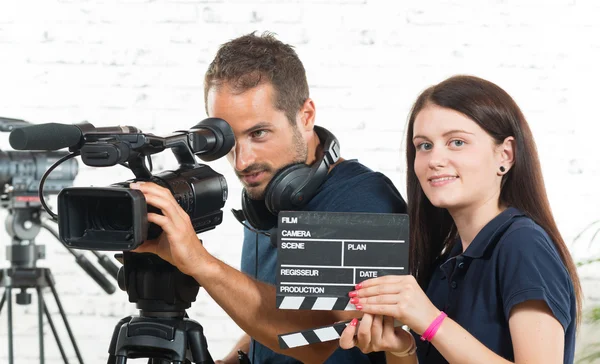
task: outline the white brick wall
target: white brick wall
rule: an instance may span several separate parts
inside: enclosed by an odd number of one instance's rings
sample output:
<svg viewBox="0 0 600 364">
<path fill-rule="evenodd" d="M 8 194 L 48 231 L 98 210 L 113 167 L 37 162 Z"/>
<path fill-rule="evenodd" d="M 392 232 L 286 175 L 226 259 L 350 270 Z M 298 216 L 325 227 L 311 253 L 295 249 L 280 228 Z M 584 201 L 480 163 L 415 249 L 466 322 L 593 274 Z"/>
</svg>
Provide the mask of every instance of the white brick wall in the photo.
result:
<svg viewBox="0 0 600 364">
<path fill-rule="evenodd" d="M 333 130 L 341 141 L 345 158 L 358 158 L 374 169 L 387 173 L 404 193 L 404 165 L 400 147 L 409 106 L 423 88 L 456 73 L 471 73 L 498 83 L 512 95 L 522 107 L 536 135 L 551 203 L 562 233 L 569 243 L 590 222 L 600 219 L 600 195 L 597 188 L 600 171 L 600 154 L 596 148 L 598 136 L 597 85 L 600 80 L 600 3 L 593 0 L 382 1 L 348 0 L 277 1 L 175 0 L 0 0 L 0 116 L 22 118 L 35 123 L 51 122 L 72 123 L 88 120 L 97 126 L 134 125 L 159 135 L 190 127 L 205 117 L 202 85 L 204 72 L 220 43 L 253 30 L 274 30 L 283 41 L 294 44 L 306 67 L 311 91 L 318 110 L 317 122 Z M 136 312 L 121 290 L 109 297 L 75 264 L 71 255 L 45 231 L 37 239 L 47 247 L 47 259 L 39 263 L 53 270 L 58 290 L 87 363 L 104 363 L 112 329 L 121 317 Z M 242 332 L 202 290 L 189 313 L 203 325 L 214 359 L 224 356 Z M 240 264 L 241 228 L 228 213 L 221 227 L 203 236 L 207 249 L 236 268 Z M 36 301 L 31 306 L 15 306 L 16 357 L 19 363 L 37 363 Z M 80 164 L 77 185 L 105 185 L 130 178 L 123 168 L 93 170 Z M 224 211 L 239 207 L 240 185 L 223 159 L 210 165 L 227 177 L 231 195 Z M 591 279 L 600 274 L 598 267 L 580 270 L 589 301 L 600 302 L 600 286 Z M 600 254 L 600 238 L 589 248 L 592 231 L 571 247 L 577 259 Z M 0 317 L 0 361 L 7 361 L 6 307 Z M 47 363 L 62 362 L 46 324 Z M 174 159 L 165 152 L 155 158 L 157 170 L 176 167 Z M 71 359 L 76 361 L 61 323 L 58 327 Z M 10 150 L 6 133 L 0 136 L 0 148 Z M 2 231 L 2 246 L 9 243 L 6 232 Z M 8 265 L 1 247 L 0 265 Z"/>
</svg>

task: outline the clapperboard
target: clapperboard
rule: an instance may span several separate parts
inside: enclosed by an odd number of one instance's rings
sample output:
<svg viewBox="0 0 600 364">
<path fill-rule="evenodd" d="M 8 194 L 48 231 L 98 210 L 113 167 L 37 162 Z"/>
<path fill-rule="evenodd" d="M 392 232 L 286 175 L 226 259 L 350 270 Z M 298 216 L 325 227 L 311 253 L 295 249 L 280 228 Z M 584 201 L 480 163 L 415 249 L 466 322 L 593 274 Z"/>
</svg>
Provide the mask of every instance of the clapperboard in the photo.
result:
<svg viewBox="0 0 600 364">
<path fill-rule="evenodd" d="M 348 294 L 356 284 L 370 278 L 387 275 L 399 275 L 408 274 L 408 216 L 402 214 L 350 213 L 286 211 L 279 214 L 277 242 L 278 246 L 277 285 L 277 308 L 282 309 L 336 310 L 355 310 L 354 305 L 350 304 Z"/>
<path fill-rule="evenodd" d="M 409 252 L 408 239 L 409 229 L 408 216 L 403 214 L 348 213 L 284 211 L 279 214 L 277 242 L 278 246 L 277 285 L 277 308 L 282 309 L 332 310 L 355 310 L 354 305 L 349 302 L 348 293 L 355 289 L 356 284 L 368 279 L 386 275 L 401 275 L 408 274 L 408 262 Z M 280 347 L 284 349 L 337 339 L 350 321 L 317 328 L 278 335 Z"/>
</svg>

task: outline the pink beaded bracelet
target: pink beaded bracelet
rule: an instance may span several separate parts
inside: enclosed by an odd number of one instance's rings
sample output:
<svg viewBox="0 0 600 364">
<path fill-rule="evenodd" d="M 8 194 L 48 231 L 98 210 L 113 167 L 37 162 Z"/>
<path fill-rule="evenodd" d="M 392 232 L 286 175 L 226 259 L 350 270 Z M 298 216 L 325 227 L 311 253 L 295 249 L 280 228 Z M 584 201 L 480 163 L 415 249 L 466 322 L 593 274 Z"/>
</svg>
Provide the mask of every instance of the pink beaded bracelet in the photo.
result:
<svg viewBox="0 0 600 364">
<path fill-rule="evenodd" d="M 425 331 L 422 335 L 420 339 L 423 341 L 431 341 L 441 325 L 444 319 L 447 315 L 445 312 L 441 311 L 441 312 L 434 320 Z"/>
</svg>

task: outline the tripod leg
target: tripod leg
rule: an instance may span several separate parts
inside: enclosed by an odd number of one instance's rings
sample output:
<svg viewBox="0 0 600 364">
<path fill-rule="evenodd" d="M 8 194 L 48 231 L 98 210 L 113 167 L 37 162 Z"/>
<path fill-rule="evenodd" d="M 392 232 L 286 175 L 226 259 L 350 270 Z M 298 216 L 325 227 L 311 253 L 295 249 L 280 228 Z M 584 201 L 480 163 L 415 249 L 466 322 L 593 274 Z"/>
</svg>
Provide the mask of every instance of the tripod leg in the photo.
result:
<svg viewBox="0 0 600 364">
<path fill-rule="evenodd" d="M 8 351 L 9 364 L 14 364 L 13 345 L 12 318 L 12 300 L 11 287 L 6 287 L 5 294 L 7 303 L 8 319 L 8 347 L 9 353 Z"/>
<path fill-rule="evenodd" d="M 116 354 L 116 347 L 120 330 L 122 325 L 131 321 L 132 316 L 127 316 L 129 317 L 122 318 L 115 327 L 111 339 L 108 350 L 109 356 L 106 364 L 118 364 Z"/>
<path fill-rule="evenodd" d="M 52 331 L 58 346 L 60 352 L 62 357 L 65 364 L 69 364 L 63 347 L 61 342 L 50 314 L 46 304 L 44 302 L 44 311 L 46 315 L 49 325 Z"/>
<path fill-rule="evenodd" d="M 49 286 L 56 301 L 58 308 L 66 327 L 67 331 L 72 343 L 80 364 L 83 364 L 83 360 L 80 352 L 69 324 L 64 310 L 61 303 L 57 292 L 55 287 L 54 282 L 52 277 L 47 277 Z"/>
<path fill-rule="evenodd" d="M 6 289 L 2 296 L 2 299 L 0 301 L 0 313 L 1 313 L 3 306 L 5 302 L 6 296 Z"/>
<path fill-rule="evenodd" d="M 192 321 L 188 321 L 189 324 L 194 326 L 192 328 L 188 329 L 187 334 L 189 348 L 191 352 L 194 363 L 203 364 L 214 364 L 214 361 L 209 353 L 206 339 L 204 335 L 202 326 Z"/>
<path fill-rule="evenodd" d="M 43 328 L 43 307 L 45 306 L 41 289 L 42 288 L 38 287 L 36 289 L 38 296 L 38 317 L 39 339 L 40 364 L 44 364 L 44 348 L 43 335 L 44 337 Z"/>
</svg>

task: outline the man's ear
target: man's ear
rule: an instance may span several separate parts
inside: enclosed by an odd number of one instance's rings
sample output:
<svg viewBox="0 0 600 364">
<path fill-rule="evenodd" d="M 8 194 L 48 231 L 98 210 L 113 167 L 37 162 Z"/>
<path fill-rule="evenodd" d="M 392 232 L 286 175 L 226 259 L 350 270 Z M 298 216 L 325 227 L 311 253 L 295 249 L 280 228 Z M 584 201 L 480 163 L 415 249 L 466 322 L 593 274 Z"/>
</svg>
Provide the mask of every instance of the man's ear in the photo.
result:
<svg viewBox="0 0 600 364">
<path fill-rule="evenodd" d="M 316 114 L 316 110 L 314 102 L 311 98 L 307 98 L 300 109 L 298 113 L 298 119 L 297 117 L 298 126 L 300 130 L 307 131 L 311 131 L 313 130 Z"/>
</svg>

